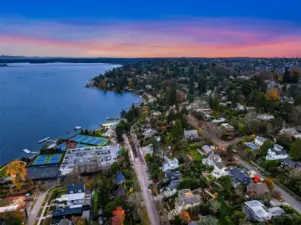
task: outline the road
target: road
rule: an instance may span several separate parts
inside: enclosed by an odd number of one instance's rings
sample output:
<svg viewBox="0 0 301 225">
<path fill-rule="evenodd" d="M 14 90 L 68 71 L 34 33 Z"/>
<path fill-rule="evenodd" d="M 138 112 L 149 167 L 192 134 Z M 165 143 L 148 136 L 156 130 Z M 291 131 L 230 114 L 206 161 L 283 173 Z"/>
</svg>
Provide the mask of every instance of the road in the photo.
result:
<svg viewBox="0 0 301 225">
<path fill-rule="evenodd" d="M 196 128 L 202 127 L 202 135 L 209 139 L 215 144 L 219 146 L 223 146 L 226 147 L 233 144 L 239 142 L 243 138 L 245 137 L 239 138 L 237 138 L 231 141 L 223 141 L 221 140 L 217 137 L 216 126 L 211 124 L 207 122 L 204 122 L 200 123 L 196 118 L 191 115 L 189 115 L 188 117 L 187 115 L 187 120 L 190 125 Z M 285 201 L 299 212 L 301 213 L 301 203 L 293 197 L 286 191 L 280 187 L 275 184 L 275 190 L 281 193 Z M 252 170 L 264 177 L 262 173 L 252 165 L 244 160 L 236 154 L 235 156 L 241 165 L 247 169 L 252 171 Z"/>
<path fill-rule="evenodd" d="M 30 212 L 28 212 L 28 219 L 27 224 L 30 225 L 34 225 L 36 220 L 38 216 L 39 211 L 42 207 L 42 205 L 47 193 L 47 191 L 39 195 L 37 201 L 36 201 L 34 206 Z"/>
<path fill-rule="evenodd" d="M 290 205 L 294 208 L 300 213 L 301 213 L 301 203 L 290 195 L 290 194 L 283 189 L 278 186 L 275 184 L 274 183 L 275 189 L 275 190 L 281 193 L 283 197 L 284 200 Z M 247 162 L 237 155 L 235 155 L 235 156 L 239 162 L 242 166 L 249 170 L 253 170 L 254 171 L 262 176 L 263 176 L 259 170 L 258 170 L 252 165 Z"/>
<path fill-rule="evenodd" d="M 224 141 L 219 138 L 217 134 L 218 134 L 217 126 L 209 122 L 202 121 L 198 121 L 194 116 L 190 115 L 189 115 L 186 117 L 188 124 L 195 128 L 201 128 L 202 130 L 202 136 L 212 141 L 215 145 L 220 146 L 226 147 L 233 144 L 237 143 L 243 139 L 245 138 L 243 137 L 235 138 L 235 139 L 228 141 Z"/>
<path fill-rule="evenodd" d="M 149 219 L 152 225 L 159 225 L 160 221 L 158 213 L 156 209 L 152 194 L 148 191 L 149 182 L 147 170 L 147 166 L 141 154 L 141 148 L 140 148 L 135 135 L 134 133 L 131 134 L 135 137 L 133 138 L 134 144 L 138 155 L 135 159 L 132 148 L 126 135 L 122 136 L 124 137 L 125 144 L 129 152 L 130 158 L 132 162 L 132 166 L 137 176 L 141 189 L 141 193 L 143 200 L 144 204 L 146 208 Z"/>
</svg>

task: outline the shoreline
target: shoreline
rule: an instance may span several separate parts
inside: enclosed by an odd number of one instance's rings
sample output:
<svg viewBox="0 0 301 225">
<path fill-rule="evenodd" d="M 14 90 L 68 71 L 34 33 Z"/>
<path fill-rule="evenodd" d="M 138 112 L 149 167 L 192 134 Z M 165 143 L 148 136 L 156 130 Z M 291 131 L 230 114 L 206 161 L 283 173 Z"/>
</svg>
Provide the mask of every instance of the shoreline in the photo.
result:
<svg viewBox="0 0 301 225">
<path fill-rule="evenodd" d="M 40 146 L 39 149 L 38 149 L 34 151 L 39 153 L 37 153 L 32 154 L 30 153 L 26 154 L 26 153 L 21 156 L 20 156 L 8 161 L 9 162 L 2 162 L 4 163 L 0 165 L 1 168 L 7 165 L 11 162 L 15 160 L 21 160 L 22 158 L 31 159 L 35 157 L 37 155 L 41 153 L 41 148 L 43 144 L 44 143 L 40 143 L 39 146 Z M 101 128 L 103 124 L 110 122 L 116 121 L 117 117 L 116 117 L 113 115 L 107 115 L 107 118 L 99 123 L 96 124 L 86 129 L 89 130 L 94 130 L 99 129 Z M 121 94 L 125 93 L 129 93 L 137 95 L 136 96 L 138 101 L 134 101 L 130 103 L 135 105 L 137 104 L 141 104 L 141 103 L 143 100 L 142 96 L 134 92 L 128 91 L 118 92 L 115 90 L 104 90 L 100 89 L 102 92 L 109 91 Z M 65 136 L 67 140 L 68 138 L 69 140 L 72 136 L 76 135 L 73 129 L 72 129 L 69 131 L 65 132 L 65 135 L 62 135 L 55 138 L 53 139 L 57 139 L 61 138 Z M 123 110 L 127 110 L 129 108 L 127 107 L 125 108 L 123 108 L 119 113 Z M 19 150 L 24 154 L 23 149 Z M 117 65 L 118 67 L 122 65 Z M 98 87 L 94 87 L 92 88 L 96 88 Z M 119 117 L 118 120 L 120 119 Z"/>
</svg>

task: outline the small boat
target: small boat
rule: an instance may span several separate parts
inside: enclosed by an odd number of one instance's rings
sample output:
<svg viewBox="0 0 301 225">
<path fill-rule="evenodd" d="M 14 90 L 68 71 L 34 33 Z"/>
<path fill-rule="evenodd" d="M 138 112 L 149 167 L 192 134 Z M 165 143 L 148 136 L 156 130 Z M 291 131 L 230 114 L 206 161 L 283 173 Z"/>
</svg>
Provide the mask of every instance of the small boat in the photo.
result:
<svg viewBox="0 0 301 225">
<path fill-rule="evenodd" d="M 47 140 L 51 138 L 49 137 L 45 137 L 47 138 L 42 139 L 39 141 L 37 142 L 40 143 L 47 141 Z"/>
<path fill-rule="evenodd" d="M 28 154 L 32 152 L 31 151 L 27 149 L 25 149 L 22 151 Z"/>
<path fill-rule="evenodd" d="M 79 126 L 75 126 L 74 129 L 74 130 L 78 130 L 83 129 Z"/>
</svg>

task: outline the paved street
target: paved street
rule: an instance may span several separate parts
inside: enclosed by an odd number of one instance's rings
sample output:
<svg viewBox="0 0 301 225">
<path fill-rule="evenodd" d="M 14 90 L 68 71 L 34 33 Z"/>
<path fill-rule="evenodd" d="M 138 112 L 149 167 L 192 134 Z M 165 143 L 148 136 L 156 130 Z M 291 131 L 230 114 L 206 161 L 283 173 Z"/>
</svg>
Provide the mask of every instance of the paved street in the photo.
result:
<svg viewBox="0 0 301 225">
<path fill-rule="evenodd" d="M 282 195 L 285 201 L 294 208 L 300 213 L 301 213 L 301 203 L 284 190 L 275 184 L 275 190 L 280 192 Z M 245 168 L 249 170 L 253 170 L 254 171 L 262 176 L 263 176 L 260 172 L 259 170 L 258 170 L 252 165 L 247 162 L 237 155 L 235 155 L 235 156 L 241 165 L 245 167 Z"/>
<path fill-rule="evenodd" d="M 27 224 L 30 225 L 34 225 L 38 215 L 39 211 L 42 207 L 43 202 L 47 192 L 45 192 L 39 195 L 37 200 L 34 206 L 30 212 L 28 212 L 29 216 Z"/>
<path fill-rule="evenodd" d="M 160 220 L 155 205 L 152 194 L 150 193 L 149 192 L 148 187 L 149 185 L 148 180 L 147 166 L 142 156 L 140 151 L 141 151 L 140 147 L 138 145 L 136 137 L 134 133 L 131 134 L 135 137 L 134 144 L 136 148 L 138 156 L 138 157 L 134 158 L 133 156 L 134 156 L 132 148 L 126 135 L 124 135 L 124 139 L 126 146 L 130 152 L 129 152 L 133 167 L 138 178 L 139 183 L 142 190 L 141 191 L 142 198 L 148 214 L 149 219 L 152 225 L 158 225 L 160 224 Z"/>
<path fill-rule="evenodd" d="M 215 125 L 213 125 L 207 122 L 203 122 L 201 123 L 194 117 L 190 115 L 188 117 L 187 115 L 187 120 L 190 125 L 196 128 L 202 127 L 202 135 L 205 137 L 209 139 L 214 143 L 219 146 L 223 146 L 228 147 L 226 146 L 231 145 L 238 142 L 244 138 L 244 137 L 240 138 L 237 138 L 231 141 L 224 141 L 220 140 L 217 136 L 216 129 Z M 275 184 L 275 190 L 280 192 L 282 195 L 285 201 L 299 212 L 301 213 L 301 203 L 293 197 L 287 192 Z M 254 166 L 247 162 L 237 155 L 235 155 L 240 164 L 249 170 L 252 170 L 259 174 L 263 177 L 262 173 L 254 167 Z"/>
<path fill-rule="evenodd" d="M 209 122 L 202 121 L 198 121 L 194 116 L 190 115 L 189 115 L 186 117 L 188 124 L 195 128 L 201 128 L 202 130 L 202 136 L 206 138 L 211 140 L 214 144 L 218 146 L 222 146 L 226 147 L 229 145 L 231 145 L 237 143 L 245 137 L 242 137 L 236 138 L 230 141 L 224 141 L 219 138 L 217 134 L 218 133 L 216 125 L 212 124 Z"/>
</svg>

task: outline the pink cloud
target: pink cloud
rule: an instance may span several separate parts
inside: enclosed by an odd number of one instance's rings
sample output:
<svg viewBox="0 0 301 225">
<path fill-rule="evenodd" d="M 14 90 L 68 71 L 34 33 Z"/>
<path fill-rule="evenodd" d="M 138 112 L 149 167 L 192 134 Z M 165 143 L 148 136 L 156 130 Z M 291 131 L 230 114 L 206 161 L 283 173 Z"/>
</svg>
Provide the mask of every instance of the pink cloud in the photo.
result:
<svg viewBox="0 0 301 225">
<path fill-rule="evenodd" d="M 184 56 L 191 57 L 232 57 L 239 56 L 262 57 L 292 57 L 301 56 L 301 28 L 285 22 L 265 21 L 240 20 L 226 19 L 194 18 L 187 20 L 159 21 L 137 22 L 133 21 L 109 22 L 98 24 L 68 24 L 48 21 L 14 20 L 0 24 L 0 54 L 16 55 L 43 56 L 96 57 L 100 56 L 115 57 L 180 57 Z"/>
</svg>

